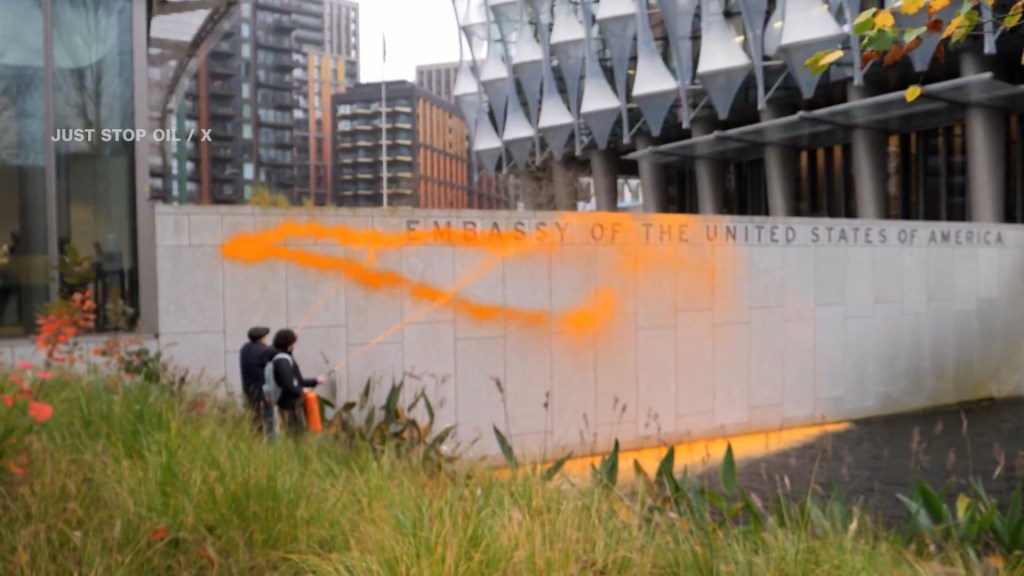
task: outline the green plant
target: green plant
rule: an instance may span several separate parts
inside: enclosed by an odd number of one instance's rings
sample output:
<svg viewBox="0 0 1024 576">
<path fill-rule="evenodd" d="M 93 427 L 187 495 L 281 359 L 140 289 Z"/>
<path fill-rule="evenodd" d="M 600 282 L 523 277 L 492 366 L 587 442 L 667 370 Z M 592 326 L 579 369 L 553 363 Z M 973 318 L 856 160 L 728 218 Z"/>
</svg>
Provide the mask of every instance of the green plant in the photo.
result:
<svg viewBox="0 0 1024 576">
<path fill-rule="evenodd" d="M 440 467 L 453 461 L 455 457 L 443 454 L 442 447 L 454 430 L 455 426 L 448 426 L 431 438 L 436 417 L 434 407 L 422 389 L 406 407 L 400 403 L 405 384 L 404 380 L 392 383 L 383 406 L 377 407 L 370 402 L 373 383 L 369 378 L 357 400 L 346 402 L 327 424 L 326 431 L 341 440 L 344 445 L 351 446 L 357 443 L 368 445 L 378 457 L 388 450 L 398 454 L 417 453 L 424 464 Z M 422 423 L 412 415 L 422 401 L 427 417 L 426 422 Z"/>
<path fill-rule="evenodd" d="M 96 276 L 95 263 L 94 258 L 80 254 L 73 244 L 69 243 L 65 246 L 56 263 L 50 263 L 50 269 L 55 274 L 60 287 L 60 295 L 62 299 L 69 299 L 76 293 L 82 292 L 89 288 Z"/>
<path fill-rule="evenodd" d="M 513 472 L 518 471 L 520 464 L 511 444 L 505 435 L 495 426 L 493 426 L 493 431 L 504 459 L 508 468 Z M 546 482 L 554 479 L 572 457 L 573 453 L 571 451 L 564 455 L 549 466 L 543 469 L 539 476 L 541 480 Z"/>
<path fill-rule="evenodd" d="M 291 204 L 286 196 L 273 192 L 263 183 L 254 185 L 252 194 L 248 203 L 253 206 L 267 208 L 288 208 Z"/>
</svg>

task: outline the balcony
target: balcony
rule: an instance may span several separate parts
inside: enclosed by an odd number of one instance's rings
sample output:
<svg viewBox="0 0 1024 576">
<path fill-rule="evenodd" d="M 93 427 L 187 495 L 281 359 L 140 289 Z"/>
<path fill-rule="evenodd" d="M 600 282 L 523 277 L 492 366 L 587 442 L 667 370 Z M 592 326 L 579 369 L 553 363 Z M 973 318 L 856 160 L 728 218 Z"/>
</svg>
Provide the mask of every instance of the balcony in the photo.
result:
<svg viewBox="0 0 1024 576">
<path fill-rule="evenodd" d="M 264 52 L 257 58 L 257 65 L 261 67 L 269 67 L 280 68 L 290 70 L 294 68 L 295 63 L 290 54 L 279 53 L 275 52 Z"/>
<path fill-rule="evenodd" d="M 217 123 L 211 126 L 213 130 L 212 135 L 215 141 L 225 139 L 233 139 L 237 137 L 235 130 L 230 124 L 224 123 Z"/>
<path fill-rule="evenodd" d="M 229 118 L 234 118 L 236 114 L 235 108 L 231 106 L 223 105 L 210 106 L 210 115 L 214 117 Z"/>
<path fill-rule="evenodd" d="M 292 17 L 292 21 L 296 27 L 314 30 L 321 30 L 323 26 L 322 15 L 318 14 L 316 16 L 312 16 L 302 13 L 295 13 Z"/>
<path fill-rule="evenodd" d="M 290 90 L 293 87 L 292 82 L 292 76 L 287 74 L 276 74 L 263 71 L 258 71 L 258 80 L 260 85 L 280 89 L 286 89 Z"/>
<path fill-rule="evenodd" d="M 230 61 L 211 59 L 207 59 L 207 68 L 211 75 L 224 76 L 233 76 L 239 73 L 239 67 Z"/>
<path fill-rule="evenodd" d="M 213 142 L 210 147 L 210 152 L 213 157 L 221 159 L 234 159 L 235 154 L 232 146 L 227 144 Z"/>
<path fill-rule="evenodd" d="M 286 14 L 290 14 L 294 7 L 294 3 L 293 0 L 257 0 L 257 6 Z"/>
<path fill-rule="evenodd" d="M 239 173 L 236 167 L 231 163 L 215 163 L 210 172 L 213 179 L 220 181 L 233 181 L 238 177 Z"/>
<path fill-rule="evenodd" d="M 258 29 L 269 30 L 291 30 L 295 28 L 295 23 L 290 14 L 279 14 L 257 13 L 257 25 Z"/>
<path fill-rule="evenodd" d="M 258 98 L 258 102 L 261 107 L 272 106 L 280 108 L 293 109 L 295 102 L 290 93 L 264 91 L 260 91 Z"/>
<path fill-rule="evenodd" d="M 216 81 L 210 84 L 209 89 L 211 94 L 230 97 L 234 97 L 236 93 L 237 89 L 228 82 L 222 81 Z"/>
<path fill-rule="evenodd" d="M 284 35 L 280 35 L 263 32 L 258 32 L 256 36 L 256 42 L 259 47 L 289 52 L 291 52 L 294 46 L 288 36 Z"/>
<path fill-rule="evenodd" d="M 311 0 L 292 0 L 292 8 L 295 14 L 313 16 L 318 18 L 323 16 L 323 6 L 322 2 Z"/>
</svg>

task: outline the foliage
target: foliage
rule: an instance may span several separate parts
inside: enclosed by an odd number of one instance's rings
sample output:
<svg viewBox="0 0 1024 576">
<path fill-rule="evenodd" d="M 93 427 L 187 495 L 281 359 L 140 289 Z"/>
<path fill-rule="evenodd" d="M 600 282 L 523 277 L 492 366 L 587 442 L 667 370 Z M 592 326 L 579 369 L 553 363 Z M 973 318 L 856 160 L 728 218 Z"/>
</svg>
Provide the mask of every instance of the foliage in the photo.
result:
<svg viewBox="0 0 1024 576">
<path fill-rule="evenodd" d="M 23 477 L 28 473 L 29 458 L 27 453 L 29 440 L 33 431 L 52 417 L 53 409 L 51 405 L 35 400 L 37 393 L 43 382 L 51 378 L 53 374 L 43 371 L 34 371 L 32 364 L 21 364 L 13 374 L 0 375 L 0 444 L 0 481 L 9 476 Z"/>
<path fill-rule="evenodd" d="M 36 347 L 45 352 L 48 364 L 67 362 L 74 364 L 77 360 L 74 352 L 76 336 L 93 329 L 95 319 L 95 305 L 90 288 L 82 292 L 75 292 L 68 298 L 45 304 L 36 315 L 37 328 Z"/>
<path fill-rule="evenodd" d="M 379 453 L 358 442 L 346 445 L 323 438 L 269 443 L 253 434 L 246 418 L 234 410 L 193 410 L 194 396 L 175 396 L 155 386 L 111 387 L 101 379 L 71 377 L 61 386 L 47 386 L 43 392 L 61 416 L 38 430 L 30 454 L 33 470 L 18 487 L 0 487 L 0 564 L 10 573 L 155 574 L 207 573 L 330 574 L 807 574 L 920 574 L 893 539 L 861 530 L 853 537 L 779 528 L 755 538 L 749 531 L 702 529 L 688 518 L 665 518 L 665 530 L 622 518 L 609 503 L 616 497 L 607 490 L 581 487 L 572 490 L 529 474 L 500 478 L 467 462 L 457 462 L 443 475 L 424 470 L 420 462 L 389 449 Z"/>
<path fill-rule="evenodd" d="M 1022 513 L 1021 488 L 1019 483 L 1006 506 L 1002 507 L 989 496 L 977 479 L 971 481 L 970 493 L 959 493 L 951 510 L 944 493 L 935 491 L 923 481 L 917 482 L 910 497 L 901 494 L 897 496 L 910 513 L 915 542 L 924 550 L 956 558 L 971 573 L 981 572 L 984 554 L 991 553 L 985 560 L 994 565 L 1008 564 L 1015 569 L 1024 568 L 1024 517 Z"/>
<path fill-rule="evenodd" d="M 249 204 L 253 206 L 267 208 L 287 208 L 291 205 L 289 199 L 284 195 L 273 192 L 265 184 L 254 184 L 253 191 L 250 199 Z"/>
<path fill-rule="evenodd" d="M 971 35 L 976 34 L 979 26 L 990 22 L 997 28 L 1010 29 L 1019 25 L 1024 11 L 1024 0 L 1017 0 L 1005 14 L 997 14 L 994 9 L 994 0 L 961 0 L 959 7 L 946 22 L 936 16 L 951 5 L 952 0 L 930 0 L 925 8 L 925 0 L 903 0 L 898 8 L 886 9 L 874 7 L 862 11 L 853 21 L 853 33 L 860 38 L 861 66 L 866 67 L 876 60 L 889 67 L 908 54 L 920 48 L 926 35 L 938 36 L 951 47 L 963 42 Z M 846 54 L 844 50 L 830 50 L 814 54 L 804 63 L 804 68 L 810 68 L 813 74 L 820 74 Z M 897 27 L 894 12 L 908 16 L 917 14 L 927 9 L 928 16 L 923 26 L 909 27 Z M 908 87 L 905 93 L 906 101 L 911 102 L 921 95 L 921 85 L 915 84 Z M 940 41 L 935 49 L 935 56 L 943 62 L 945 57 L 945 44 Z"/>
<path fill-rule="evenodd" d="M 60 287 L 60 294 L 62 299 L 69 299 L 76 293 L 84 292 L 95 279 L 96 274 L 94 258 L 80 254 L 73 244 L 68 243 L 56 263 L 50 265 L 51 271 L 55 274 Z"/>
<path fill-rule="evenodd" d="M 436 416 L 434 407 L 422 389 L 406 407 L 400 403 L 405 385 L 404 380 L 392 383 L 383 406 L 378 407 L 370 401 L 374 383 L 368 379 L 357 401 L 346 402 L 325 427 L 325 432 L 339 439 L 344 446 L 351 447 L 357 444 L 366 444 L 377 457 L 389 451 L 399 455 L 415 454 L 423 464 L 439 468 L 453 461 L 453 457 L 445 454 L 442 448 L 454 430 L 454 426 L 447 427 L 432 437 Z M 413 414 L 422 402 L 427 420 L 422 424 Z"/>
</svg>

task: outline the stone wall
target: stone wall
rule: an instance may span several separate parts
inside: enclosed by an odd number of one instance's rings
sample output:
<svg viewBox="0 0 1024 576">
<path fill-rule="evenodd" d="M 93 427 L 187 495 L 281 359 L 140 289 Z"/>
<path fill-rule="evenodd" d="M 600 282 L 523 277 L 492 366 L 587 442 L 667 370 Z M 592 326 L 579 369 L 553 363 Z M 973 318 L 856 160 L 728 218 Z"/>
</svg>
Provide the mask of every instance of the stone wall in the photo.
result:
<svg viewBox="0 0 1024 576">
<path fill-rule="evenodd" d="M 674 216 L 588 216 L 551 213 L 323 209 L 278 211 L 238 207 L 159 207 L 157 217 L 160 340 L 179 361 L 238 387 L 238 350 L 250 325 L 301 327 L 297 359 L 309 375 L 337 366 L 340 384 L 327 395 L 353 399 L 368 378 L 397 379 L 408 373 L 409 386 L 423 386 L 438 407 L 439 425 L 458 424 L 458 440 L 480 455 L 497 454 L 491 425 L 508 430 L 517 447 L 533 456 L 606 450 L 615 436 L 628 447 L 875 415 L 1021 391 L 1024 231 L 1017 227 L 963 224 Z M 286 221 L 347 229 L 343 246 L 326 235 L 277 239 L 276 249 L 255 247 L 247 256 L 225 257 L 221 244 L 234 238 L 241 246 L 259 243 L 236 236 L 273 229 Z M 476 243 L 495 231 L 515 240 L 535 235 L 538 246 L 511 255 Z M 458 300 L 432 304 L 423 287 L 458 288 Z M 421 284 L 374 283 L 365 276 L 382 271 Z M 410 229 L 424 239 L 366 250 L 368 244 L 400 240 Z"/>
</svg>

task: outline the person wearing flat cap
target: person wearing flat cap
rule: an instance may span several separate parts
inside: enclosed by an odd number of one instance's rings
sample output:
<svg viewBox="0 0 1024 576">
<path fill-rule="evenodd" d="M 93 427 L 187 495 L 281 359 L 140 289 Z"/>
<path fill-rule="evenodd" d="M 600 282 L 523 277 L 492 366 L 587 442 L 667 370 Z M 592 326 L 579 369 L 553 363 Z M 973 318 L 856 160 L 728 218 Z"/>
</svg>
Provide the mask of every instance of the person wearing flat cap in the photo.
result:
<svg viewBox="0 0 1024 576">
<path fill-rule="evenodd" d="M 272 348 L 266 344 L 266 339 L 270 332 L 268 327 L 253 327 L 248 332 L 248 342 L 243 345 L 240 351 L 240 365 L 242 386 L 247 405 L 252 414 L 254 426 L 258 432 L 269 435 L 273 435 L 274 421 L 274 408 L 265 401 L 263 389 L 265 381 L 265 367 L 275 354 Z"/>
</svg>

